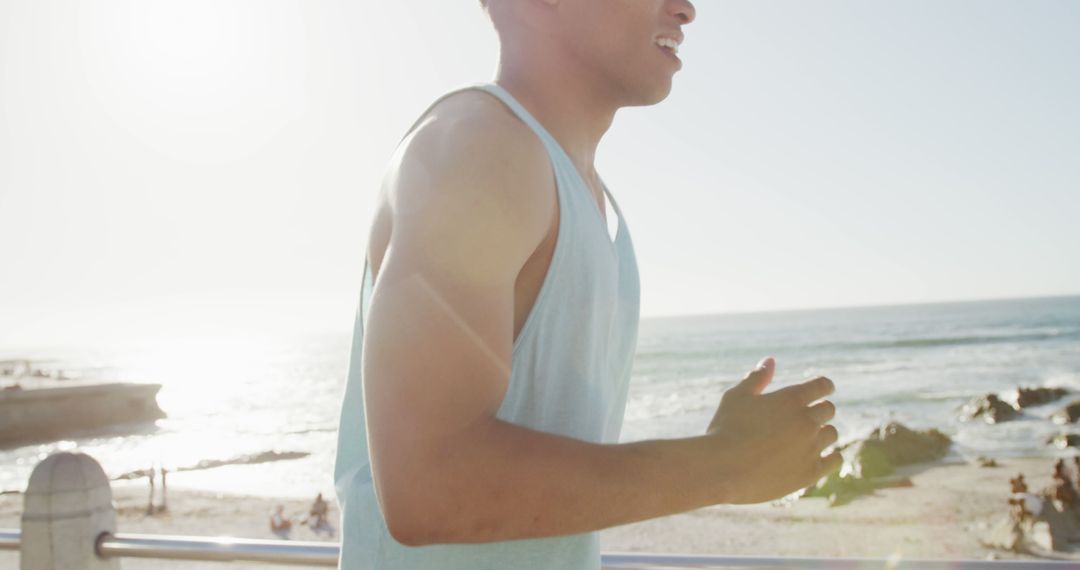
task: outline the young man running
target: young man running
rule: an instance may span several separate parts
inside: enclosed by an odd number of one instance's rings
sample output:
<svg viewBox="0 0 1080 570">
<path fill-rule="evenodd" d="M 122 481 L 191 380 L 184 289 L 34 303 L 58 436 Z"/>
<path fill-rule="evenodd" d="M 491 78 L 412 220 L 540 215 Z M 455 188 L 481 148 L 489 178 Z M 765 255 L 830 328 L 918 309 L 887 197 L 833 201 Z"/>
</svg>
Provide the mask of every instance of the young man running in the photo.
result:
<svg viewBox="0 0 1080 570">
<path fill-rule="evenodd" d="M 593 166 L 596 149 L 619 108 L 657 104 L 667 96 L 679 67 L 678 47 L 696 12 L 689 0 L 487 0 L 484 4 L 499 36 L 501 49 L 495 82 L 453 92 L 435 102 L 403 139 L 389 167 L 371 231 L 341 420 L 335 478 L 343 515 L 342 569 L 599 569 L 598 530 L 718 504 L 763 502 L 797 491 L 840 466 L 839 454 L 821 455 L 837 439 L 831 402 L 817 402 L 833 391 L 825 377 L 764 394 L 776 366 L 769 358 L 722 396 L 715 417 L 703 436 L 618 444 L 637 336 L 639 291 L 633 245 L 620 209 Z"/>
</svg>

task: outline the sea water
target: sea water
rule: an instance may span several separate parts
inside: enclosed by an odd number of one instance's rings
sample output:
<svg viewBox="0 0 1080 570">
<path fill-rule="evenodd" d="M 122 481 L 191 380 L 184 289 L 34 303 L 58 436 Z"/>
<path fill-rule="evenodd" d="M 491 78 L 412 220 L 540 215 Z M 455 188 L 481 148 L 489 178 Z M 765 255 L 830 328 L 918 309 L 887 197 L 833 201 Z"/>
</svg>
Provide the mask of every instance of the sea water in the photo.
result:
<svg viewBox="0 0 1080 570">
<path fill-rule="evenodd" d="M 914 428 L 937 427 L 954 438 L 953 454 L 961 457 L 990 456 L 1073 455 L 1045 444 L 1047 437 L 1064 431 L 1080 433 L 1078 427 L 1054 425 L 1048 415 L 1080 395 L 1080 297 L 1055 298 L 643 319 L 621 441 L 699 436 L 707 427 L 722 395 L 765 355 L 777 358 L 777 374 L 771 390 L 822 374 L 835 381 L 836 425 L 843 441 L 865 436 L 873 428 L 894 419 Z M 87 379 L 162 383 L 158 401 L 169 417 L 150 424 L 0 451 L 0 490 L 23 489 L 34 465 L 54 450 L 76 449 L 92 454 L 112 476 L 158 464 L 174 470 L 204 460 L 226 460 L 270 450 L 309 452 L 303 459 L 170 473 L 169 486 L 272 496 L 303 497 L 332 492 L 332 469 L 339 409 L 351 340 L 347 333 L 286 339 L 188 339 L 105 347 L 43 347 L 36 350 L 0 351 L 0 358 L 30 358 L 34 367 Z M 1076 391 L 1065 400 L 1026 410 L 1017 420 L 995 425 L 960 419 L 959 407 L 976 396 L 1019 386 L 1060 386 Z"/>
</svg>

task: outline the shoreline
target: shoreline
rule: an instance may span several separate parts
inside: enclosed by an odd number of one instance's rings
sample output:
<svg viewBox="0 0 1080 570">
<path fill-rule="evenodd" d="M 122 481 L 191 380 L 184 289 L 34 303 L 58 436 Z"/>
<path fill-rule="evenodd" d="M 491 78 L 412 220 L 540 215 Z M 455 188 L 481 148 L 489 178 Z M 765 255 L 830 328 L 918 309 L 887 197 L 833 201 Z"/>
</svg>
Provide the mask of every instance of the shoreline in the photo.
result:
<svg viewBox="0 0 1080 570">
<path fill-rule="evenodd" d="M 896 473 L 910 478 L 914 486 L 879 489 L 839 507 L 829 507 L 824 498 L 800 499 L 786 504 L 722 505 L 601 530 L 601 552 L 662 553 L 925 559 L 1038 559 L 1030 555 L 991 550 L 979 542 L 1008 512 L 1009 478 L 1023 472 L 1034 492 L 1050 484 L 1053 459 L 1043 457 L 999 458 L 1000 467 L 983 467 L 950 456 L 935 462 L 902 467 Z M 200 536 L 230 536 L 240 538 L 277 539 L 269 530 L 268 517 L 275 505 L 281 504 L 290 518 L 302 518 L 313 499 L 273 498 L 223 493 L 169 486 L 168 512 L 147 516 L 148 487 L 127 485 L 113 488 L 119 532 Z M 18 528 L 23 499 L 21 495 L 0 495 L 0 528 Z M 130 570 L 192 570 L 191 562 L 126 559 L 123 566 Z M 340 538 L 318 535 L 299 525 L 292 534 L 292 540 L 332 541 Z M 0 566 L 17 564 L 18 554 L 0 552 Z M 331 507 L 329 519 L 337 528 L 339 514 L 336 502 L 328 497 Z M 209 568 L 226 567 L 215 563 L 206 563 Z"/>
</svg>

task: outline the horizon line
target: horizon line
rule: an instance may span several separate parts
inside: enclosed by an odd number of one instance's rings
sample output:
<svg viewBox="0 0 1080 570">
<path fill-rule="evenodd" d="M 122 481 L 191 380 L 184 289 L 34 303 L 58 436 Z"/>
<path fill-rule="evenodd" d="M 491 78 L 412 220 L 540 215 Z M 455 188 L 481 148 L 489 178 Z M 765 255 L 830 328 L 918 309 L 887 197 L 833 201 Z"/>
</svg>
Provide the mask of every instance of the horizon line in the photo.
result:
<svg viewBox="0 0 1080 570">
<path fill-rule="evenodd" d="M 824 311 L 913 307 L 954 304 L 967 304 L 995 302 L 1060 299 L 1080 297 L 1080 291 L 1070 293 L 1056 293 L 1020 296 L 999 296 L 978 298 L 948 299 L 925 301 L 895 301 L 866 304 L 789 307 L 782 308 L 720 311 L 715 311 L 699 313 L 675 313 L 642 315 L 641 320 L 653 320 L 687 318 L 754 315 Z"/>
</svg>

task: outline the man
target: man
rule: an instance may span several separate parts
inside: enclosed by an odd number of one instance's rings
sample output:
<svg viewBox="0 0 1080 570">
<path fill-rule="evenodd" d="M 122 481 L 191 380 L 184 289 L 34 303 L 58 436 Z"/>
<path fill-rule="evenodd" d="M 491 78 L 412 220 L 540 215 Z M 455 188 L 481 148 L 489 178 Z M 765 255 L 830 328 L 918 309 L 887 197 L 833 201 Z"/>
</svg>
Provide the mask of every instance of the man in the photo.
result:
<svg viewBox="0 0 1080 570">
<path fill-rule="evenodd" d="M 311 530 L 317 534 L 323 530 L 328 528 L 327 523 L 328 505 L 320 492 L 317 496 L 309 509 L 308 516 L 300 523 L 308 525 Z"/>
<path fill-rule="evenodd" d="M 598 530 L 721 503 L 755 503 L 782 497 L 839 468 L 839 454 L 821 455 L 836 439 L 831 402 L 816 402 L 833 391 L 824 377 L 763 395 L 776 366 L 769 357 L 724 396 L 705 435 L 681 439 L 617 444 L 638 325 L 638 274 L 627 225 L 593 166 L 596 148 L 620 107 L 657 104 L 669 94 L 674 73 L 682 66 L 676 51 L 696 13 L 689 0 L 487 0 L 484 5 L 499 35 L 501 48 L 495 83 L 454 92 L 437 101 L 404 138 L 388 169 L 372 228 L 341 421 L 335 477 L 343 515 L 342 568 L 599 569 Z M 605 227 L 618 215 L 613 236 Z"/>
</svg>

